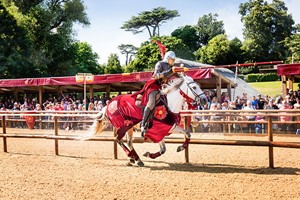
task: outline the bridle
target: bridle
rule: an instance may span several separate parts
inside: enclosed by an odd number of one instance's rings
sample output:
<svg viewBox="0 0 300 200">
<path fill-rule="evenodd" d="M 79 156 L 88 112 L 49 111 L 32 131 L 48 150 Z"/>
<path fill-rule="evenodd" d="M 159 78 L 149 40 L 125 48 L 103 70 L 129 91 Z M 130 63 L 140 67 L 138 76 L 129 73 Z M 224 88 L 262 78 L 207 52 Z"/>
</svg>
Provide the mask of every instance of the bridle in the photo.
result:
<svg viewBox="0 0 300 200">
<path fill-rule="evenodd" d="M 198 84 L 194 81 L 191 82 L 187 83 L 186 82 L 187 88 L 187 90 L 185 94 L 180 88 L 180 93 L 186 101 L 188 105 L 189 109 L 195 109 L 197 106 L 197 102 L 199 102 L 201 106 L 201 97 L 199 97 L 205 93 L 198 94 L 194 91 L 190 85 L 194 83 Z M 188 95 L 189 89 L 194 96 L 195 98 L 195 100 L 188 96 Z"/>
</svg>

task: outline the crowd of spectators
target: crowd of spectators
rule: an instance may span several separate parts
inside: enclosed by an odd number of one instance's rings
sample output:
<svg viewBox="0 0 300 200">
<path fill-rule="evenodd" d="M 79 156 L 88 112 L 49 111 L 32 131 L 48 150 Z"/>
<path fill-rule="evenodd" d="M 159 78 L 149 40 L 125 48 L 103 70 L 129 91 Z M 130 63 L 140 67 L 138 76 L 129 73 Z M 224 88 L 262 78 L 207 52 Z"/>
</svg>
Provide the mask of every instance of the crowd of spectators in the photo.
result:
<svg viewBox="0 0 300 200">
<path fill-rule="evenodd" d="M 284 98 L 280 96 L 276 97 L 270 97 L 269 95 L 263 96 L 259 94 L 249 97 L 246 92 L 241 96 L 236 96 L 235 100 L 230 100 L 229 96 L 227 92 L 222 93 L 220 103 L 217 99 L 216 94 L 214 90 L 206 90 L 205 93 L 209 102 L 207 105 L 197 107 L 200 110 L 277 110 L 275 109 L 282 110 L 300 109 L 300 84 L 298 84 L 298 89 L 294 90 L 289 90 L 287 95 Z M 289 124 L 274 124 L 273 128 L 280 131 L 293 131 L 293 129 L 300 129 L 299 125 L 294 126 Z M 256 123 L 258 124 L 248 124 L 246 128 L 253 130 L 257 133 L 262 133 L 263 129 L 263 124 Z M 244 118 L 239 120 L 256 121 L 264 120 L 264 116 L 259 116 L 249 115 Z M 280 116 L 279 118 L 274 120 L 279 120 L 283 122 L 287 122 L 293 120 L 293 117 L 289 116 Z M 211 130 L 215 131 L 219 131 L 221 128 L 221 124 L 209 124 Z M 214 120 L 219 120 L 220 117 L 216 116 L 213 116 L 209 119 Z M 299 117 L 294 119 L 300 120 Z"/>
<path fill-rule="evenodd" d="M 107 103 L 111 98 L 106 92 L 102 95 L 97 95 L 91 98 L 89 98 L 85 104 L 85 100 L 76 93 L 64 95 L 62 92 L 60 95 L 55 95 L 51 94 L 46 98 L 42 104 L 37 102 L 37 98 L 30 95 L 22 97 L 20 100 L 17 100 L 12 97 L 7 96 L 3 96 L 0 102 L 0 110 L 17 111 L 23 111 L 32 110 L 39 111 L 43 110 L 50 111 L 85 111 L 83 110 L 92 111 L 100 111 Z M 84 104 L 87 107 L 84 110 Z"/>
<path fill-rule="evenodd" d="M 70 94 L 63 94 L 57 95 L 49 94 L 42 104 L 39 104 L 36 97 L 30 95 L 22 97 L 21 100 L 17 100 L 11 97 L 3 96 L 0 102 L 0 110 L 17 111 L 25 111 L 29 110 L 40 111 L 44 110 L 47 111 L 101 111 L 102 109 L 113 96 L 111 98 L 107 93 L 99 94 L 87 100 L 86 104 L 84 99 L 76 93 L 74 92 Z M 276 97 L 271 97 L 267 95 L 263 97 L 260 93 L 255 96 L 248 97 L 247 92 L 240 96 L 236 96 L 232 101 L 227 92 L 223 92 L 221 96 L 221 101 L 218 101 L 215 90 L 204 90 L 208 100 L 208 104 L 197 108 L 200 110 L 264 110 L 262 109 L 270 110 L 274 110 L 278 109 L 281 110 L 300 109 L 300 84 L 298 84 L 298 89 L 294 91 L 290 90 L 284 99 L 280 96 Z M 299 125 L 294 127 L 287 124 L 283 124 L 279 125 L 275 124 L 273 128 L 283 131 L 289 131 L 289 129 L 300 129 Z M 261 123 L 247 125 L 248 127 L 256 131 L 257 133 L 262 132 L 263 127 Z M 258 121 L 263 119 L 263 116 L 246 116 L 246 120 L 251 121 Z M 293 117 L 287 116 L 280 116 L 277 120 L 284 121 L 291 121 Z M 221 129 L 218 124 L 214 124 L 213 127 L 217 131 Z M 218 116 L 214 116 L 210 120 L 219 120 Z"/>
<path fill-rule="evenodd" d="M 37 98 L 31 95 L 25 96 L 18 100 L 8 96 L 3 96 L 0 102 L 0 110 L 5 111 L 77 111 L 81 113 L 80 111 L 101 111 L 102 109 L 107 103 L 111 98 L 106 92 L 101 95 L 97 95 L 91 98 L 89 98 L 85 104 L 85 100 L 76 93 L 75 92 L 71 94 L 63 94 L 57 95 L 49 94 L 42 104 L 37 102 Z M 78 115 L 73 117 L 64 117 L 60 119 L 63 122 L 59 124 L 59 128 L 68 130 L 73 129 L 82 129 L 86 124 L 81 122 L 77 123 L 73 123 L 73 121 L 80 120 L 84 118 L 77 119 Z M 42 119 L 43 123 L 35 123 L 35 128 L 40 128 L 53 129 L 53 121 L 52 117 L 48 116 L 44 116 L 41 118 L 37 116 L 37 120 Z M 24 119 L 19 116 L 14 116 L 10 119 L 14 119 L 12 123 L 8 124 L 14 127 L 22 128 L 27 127 Z"/>
</svg>

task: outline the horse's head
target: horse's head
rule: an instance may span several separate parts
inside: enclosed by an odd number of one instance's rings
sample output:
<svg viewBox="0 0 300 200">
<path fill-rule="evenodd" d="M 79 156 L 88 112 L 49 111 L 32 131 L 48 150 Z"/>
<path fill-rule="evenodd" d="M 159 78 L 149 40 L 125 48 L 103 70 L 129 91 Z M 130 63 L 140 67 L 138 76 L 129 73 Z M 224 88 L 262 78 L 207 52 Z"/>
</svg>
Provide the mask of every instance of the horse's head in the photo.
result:
<svg viewBox="0 0 300 200">
<path fill-rule="evenodd" d="M 208 100 L 206 96 L 203 92 L 198 84 L 190 77 L 184 74 L 180 75 L 183 79 L 183 81 L 180 87 L 180 92 L 184 97 L 186 100 L 188 104 L 193 104 L 195 101 L 197 104 L 204 105 L 208 103 Z"/>
</svg>

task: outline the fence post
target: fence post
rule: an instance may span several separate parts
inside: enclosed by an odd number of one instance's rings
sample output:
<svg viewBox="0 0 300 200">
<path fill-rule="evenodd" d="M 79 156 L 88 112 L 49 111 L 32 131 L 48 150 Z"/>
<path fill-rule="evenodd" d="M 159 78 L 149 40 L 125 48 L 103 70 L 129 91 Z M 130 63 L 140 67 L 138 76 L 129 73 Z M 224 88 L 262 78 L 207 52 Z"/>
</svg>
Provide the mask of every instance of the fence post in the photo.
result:
<svg viewBox="0 0 300 200">
<path fill-rule="evenodd" d="M 190 128 L 190 124 L 188 124 L 189 120 L 188 121 L 188 116 L 184 116 L 184 129 L 187 130 Z M 188 163 L 189 163 L 189 145 L 186 149 L 185 147 L 185 162 Z"/>
<path fill-rule="evenodd" d="M 114 142 L 113 141 L 114 145 L 114 159 L 118 159 L 118 155 L 117 146 L 118 145 L 115 139 Z M 113 126 L 113 133 L 115 138 L 117 137 L 116 130 Z"/>
<path fill-rule="evenodd" d="M 268 125 L 267 123 L 268 129 L 268 140 L 270 144 L 269 149 L 269 166 L 270 168 L 274 168 L 274 156 L 273 147 L 271 143 L 272 141 L 273 143 L 273 135 L 272 120 L 272 116 L 268 116 Z"/>
<path fill-rule="evenodd" d="M 55 129 L 54 135 L 57 136 L 58 136 L 58 117 L 56 116 L 54 116 L 54 131 Z M 58 139 L 57 138 L 53 139 L 55 140 L 55 155 L 58 155 Z"/>
<path fill-rule="evenodd" d="M 3 134 L 6 134 L 6 123 L 5 116 L 2 116 L 2 120 Z M 7 152 L 7 138 L 5 137 L 3 137 L 3 146 L 4 152 L 8 153 Z"/>
</svg>

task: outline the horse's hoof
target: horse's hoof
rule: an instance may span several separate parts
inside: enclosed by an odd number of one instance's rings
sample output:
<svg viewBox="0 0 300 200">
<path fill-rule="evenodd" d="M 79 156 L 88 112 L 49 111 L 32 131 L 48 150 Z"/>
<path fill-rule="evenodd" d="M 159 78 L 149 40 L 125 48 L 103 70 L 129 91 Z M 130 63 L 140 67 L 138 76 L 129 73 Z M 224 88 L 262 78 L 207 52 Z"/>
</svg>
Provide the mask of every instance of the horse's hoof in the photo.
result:
<svg viewBox="0 0 300 200">
<path fill-rule="evenodd" d="M 132 166 L 134 165 L 130 162 L 127 162 L 126 166 Z"/>
<path fill-rule="evenodd" d="M 150 157 L 150 152 L 147 152 L 142 155 L 145 157 Z"/>
<path fill-rule="evenodd" d="M 135 162 L 135 161 L 132 157 L 130 160 L 131 165 L 132 164 L 136 163 Z"/>
<path fill-rule="evenodd" d="M 178 146 L 177 151 L 177 152 L 181 152 L 180 151 L 184 150 L 183 146 Z"/>
<path fill-rule="evenodd" d="M 138 161 L 137 164 L 139 167 L 143 167 L 144 165 L 145 164 L 141 161 Z"/>
</svg>

